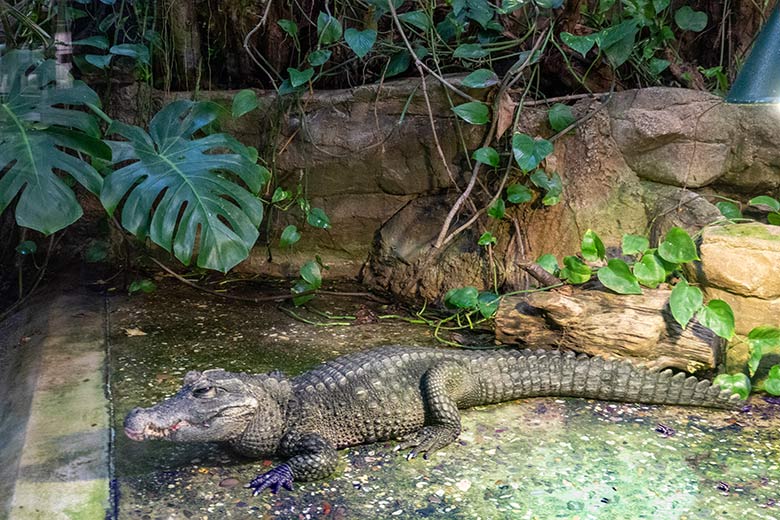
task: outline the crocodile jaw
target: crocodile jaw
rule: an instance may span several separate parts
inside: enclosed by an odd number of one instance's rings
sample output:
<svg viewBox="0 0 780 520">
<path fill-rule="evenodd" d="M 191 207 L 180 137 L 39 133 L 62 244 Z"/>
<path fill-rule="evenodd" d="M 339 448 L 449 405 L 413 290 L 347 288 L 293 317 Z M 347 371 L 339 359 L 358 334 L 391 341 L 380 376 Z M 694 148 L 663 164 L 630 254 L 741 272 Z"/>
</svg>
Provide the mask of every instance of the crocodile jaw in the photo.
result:
<svg viewBox="0 0 780 520">
<path fill-rule="evenodd" d="M 185 420 L 181 420 L 168 427 L 159 427 L 151 422 L 147 422 L 142 429 L 135 429 L 126 423 L 124 427 L 125 434 L 131 439 L 135 441 L 141 441 L 153 439 L 164 439 L 173 440 L 172 438 L 180 428 L 192 427 L 192 425 Z"/>
</svg>

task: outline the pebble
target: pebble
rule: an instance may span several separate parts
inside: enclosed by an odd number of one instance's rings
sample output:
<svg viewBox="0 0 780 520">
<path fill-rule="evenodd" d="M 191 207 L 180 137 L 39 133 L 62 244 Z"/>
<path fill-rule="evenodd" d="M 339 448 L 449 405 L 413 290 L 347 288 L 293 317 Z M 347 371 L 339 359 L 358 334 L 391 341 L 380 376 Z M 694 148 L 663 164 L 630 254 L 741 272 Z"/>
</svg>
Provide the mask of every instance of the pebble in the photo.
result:
<svg viewBox="0 0 780 520">
<path fill-rule="evenodd" d="M 464 479 L 459 481 L 454 485 L 460 490 L 460 491 L 465 492 L 469 490 L 472 484 L 469 480 Z"/>
<path fill-rule="evenodd" d="M 229 477 L 224 479 L 219 482 L 219 486 L 225 488 L 232 488 L 236 486 L 240 483 L 238 479 L 231 477 Z"/>
</svg>

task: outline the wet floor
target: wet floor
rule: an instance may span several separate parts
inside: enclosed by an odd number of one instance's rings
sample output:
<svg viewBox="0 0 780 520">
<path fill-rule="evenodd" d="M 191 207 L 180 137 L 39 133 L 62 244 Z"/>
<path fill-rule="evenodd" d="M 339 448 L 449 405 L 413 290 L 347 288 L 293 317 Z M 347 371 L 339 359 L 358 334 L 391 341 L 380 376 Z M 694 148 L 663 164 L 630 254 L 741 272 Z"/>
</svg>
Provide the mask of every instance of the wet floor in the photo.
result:
<svg viewBox="0 0 780 520">
<path fill-rule="evenodd" d="M 329 480 L 297 484 L 294 492 L 253 497 L 241 486 L 275 462 L 247 460 L 220 446 L 131 441 L 120 433 L 123 415 L 134 406 L 147 406 L 176 390 L 186 370 L 220 367 L 228 370 L 262 372 L 279 369 L 293 376 L 331 357 L 383 344 L 435 345 L 430 328 L 393 320 L 350 326 L 324 327 L 295 320 L 273 303 L 259 305 L 219 300 L 181 286 L 164 284 L 155 294 L 110 300 L 110 358 L 116 437 L 115 460 L 119 519 L 321 518 L 544 519 L 728 519 L 780 519 L 780 407 L 755 398 L 750 412 L 728 412 L 689 408 L 648 406 L 569 399 L 539 398 L 464 411 L 463 432 L 458 442 L 425 459 L 409 461 L 393 452 L 394 444 L 384 443 L 343 450 L 337 473 Z M 361 297 L 318 299 L 319 308 L 341 315 L 393 312 Z M 322 320 L 318 315 L 306 314 L 310 320 Z"/>
</svg>

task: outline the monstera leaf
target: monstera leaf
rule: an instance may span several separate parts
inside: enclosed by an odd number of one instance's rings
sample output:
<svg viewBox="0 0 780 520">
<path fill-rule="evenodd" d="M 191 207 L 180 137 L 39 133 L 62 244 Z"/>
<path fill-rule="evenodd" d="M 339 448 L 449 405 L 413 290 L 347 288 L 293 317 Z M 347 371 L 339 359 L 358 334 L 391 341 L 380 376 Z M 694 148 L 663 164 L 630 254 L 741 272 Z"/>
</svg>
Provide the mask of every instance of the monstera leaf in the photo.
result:
<svg viewBox="0 0 780 520">
<path fill-rule="evenodd" d="M 256 195 L 268 178 L 268 171 L 256 163 L 257 151 L 246 147 L 228 135 L 214 134 L 194 139 L 194 134 L 217 118 L 220 107 L 214 103 L 182 101 L 171 102 L 153 118 L 149 126 L 149 134 L 139 127 L 113 122 L 107 133 L 123 136 L 128 141 L 110 141 L 114 163 L 123 166 L 106 177 L 100 197 L 105 208 L 112 215 L 122 200 L 121 223 L 130 232 L 143 239 L 148 237 L 188 266 L 197 248 L 197 266 L 225 272 L 247 257 L 258 236 L 258 228 L 263 216 L 262 204 Z M 235 153 L 221 153 L 226 149 Z"/>
<path fill-rule="evenodd" d="M 103 180 L 91 165 L 65 151 L 76 151 L 106 159 L 110 158 L 110 149 L 97 138 L 99 130 L 95 119 L 88 113 L 65 108 L 69 106 L 99 105 L 98 95 L 82 82 L 75 81 L 62 71 L 53 60 L 43 60 L 39 52 L 13 50 L 0 57 L 0 213 L 19 195 L 15 210 L 17 224 L 48 234 L 55 232 L 75 222 L 83 213 L 74 193 L 61 174 L 67 174 L 92 193 L 99 194 Z"/>
</svg>

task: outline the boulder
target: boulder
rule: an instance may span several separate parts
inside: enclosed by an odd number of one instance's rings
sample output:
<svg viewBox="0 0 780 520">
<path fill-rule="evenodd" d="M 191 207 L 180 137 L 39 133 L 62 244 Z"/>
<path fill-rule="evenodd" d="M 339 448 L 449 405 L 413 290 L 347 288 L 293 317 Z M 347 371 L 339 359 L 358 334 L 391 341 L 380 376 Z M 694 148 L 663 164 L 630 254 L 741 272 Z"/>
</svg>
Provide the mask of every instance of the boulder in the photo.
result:
<svg viewBox="0 0 780 520">
<path fill-rule="evenodd" d="M 630 167 L 641 178 L 669 185 L 694 188 L 709 185 L 726 173 L 732 138 L 732 130 L 738 111 L 736 107 L 724 105 L 721 99 L 708 93 L 684 89 L 649 88 L 620 93 L 609 106 L 614 139 Z"/>
<path fill-rule="evenodd" d="M 440 231 L 442 223 L 453 202 L 451 197 L 439 195 L 417 198 L 402 208 L 378 230 L 374 246 L 361 274 L 364 283 L 390 292 L 402 299 L 409 301 L 438 301 L 449 289 L 470 285 L 486 290 L 490 274 L 473 231 L 468 230 L 442 250 L 435 250 L 433 245 Z"/>
<path fill-rule="evenodd" d="M 758 223 L 747 223 L 705 228 L 702 234 L 700 248 L 701 261 L 695 263 L 691 275 L 701 284 L 707 298 L 723 299 L 731 305 L 735 315 L 737 333 L 746 334 L 755 326 L 767 324 L 780 327 L 780 278 L 777 274 L 777 267 L 780 263 L 780 227 Z"/>
</svg>

